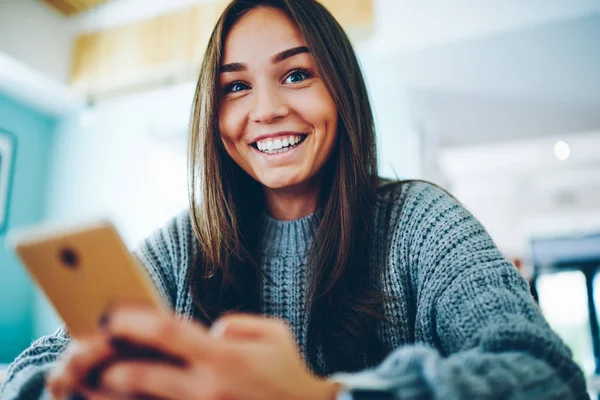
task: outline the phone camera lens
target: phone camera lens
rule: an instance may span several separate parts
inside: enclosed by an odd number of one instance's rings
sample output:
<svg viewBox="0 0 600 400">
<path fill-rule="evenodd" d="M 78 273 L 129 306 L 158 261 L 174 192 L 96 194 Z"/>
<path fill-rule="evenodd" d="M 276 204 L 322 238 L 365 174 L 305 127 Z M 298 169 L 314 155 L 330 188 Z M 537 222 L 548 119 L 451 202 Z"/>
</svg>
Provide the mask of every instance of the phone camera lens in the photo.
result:
<svg viewBox="0 0 600 400">
<path fill-rule="evenodd" d="M 70 248 L 66 248 L 60 251 L 60 258 L 64 265 L 68 267 L 73 269 L 77 268 L 77 267 L 79 263 L 79 258 L 76 252 Z"/>
</svg>

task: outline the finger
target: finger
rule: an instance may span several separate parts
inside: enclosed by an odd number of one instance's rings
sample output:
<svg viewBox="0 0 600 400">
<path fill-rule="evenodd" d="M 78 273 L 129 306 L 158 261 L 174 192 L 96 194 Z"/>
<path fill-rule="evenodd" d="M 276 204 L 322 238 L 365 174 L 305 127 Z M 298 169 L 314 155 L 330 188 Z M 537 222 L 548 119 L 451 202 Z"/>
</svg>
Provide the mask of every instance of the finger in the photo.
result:
<svg viewBox="0 0 600 400">
<path fill-rule="evenodd" d="M 247 340 L 252 341 L 261 340 L 268 341 L 277 340 L 282 338 L 289 334 L 289 327 L 284 321 L 274 318 L 244 314 L 229 314 L 217 320 L 210 330 L 210 335 L 214 337 L 235 340 Z"/>
<path fill-rule="evenodd" d="M 117 394 L 88 389 L 82 389 L 74 396 L 75 400 L 79 398 L 87 400 L 130 400 L 125 397 L 121 395 Z"/>
<path fill-rule="evenodd" d="M 114 364 L 105 371 L 101 378 L 101 388 L 105 391 L 122 394 L 126 397 L 142 397 L 166 399 L 193 399 L 198 393 L 198 387 L 215 379 L 208 370 L 196 368 L 193 377 L 186 369 L 166 364 L 129 361 Z"/>
<path fill-rule="evenodd" d="M 179 319 L 175 316 L 146 309 L 121 308 L 110 315 L 106 328 L 107 334 L 140 346 L 144 346 L 158 350 L 166 354 L 185 361 L 189 359 L 191 355 L 201 358 L 208 358 L 217 354 L 219 346 L 214 339 L 209 337 L 205 328 L 199 324 Z"/>
<path fill-rule="evenodd" d="M 74 341 L 70 344 L 68 349 L 55 367 L 49 373 L 47 377 L 46 384 L 49 390 L 54 396 L 59 398 L 64 396 L 85 386 L 85 381 L 92 369 L 113 355 L 113 351 L 107 339 L 104 335 L 98 335 L 82 341 Z"/>
</svg>

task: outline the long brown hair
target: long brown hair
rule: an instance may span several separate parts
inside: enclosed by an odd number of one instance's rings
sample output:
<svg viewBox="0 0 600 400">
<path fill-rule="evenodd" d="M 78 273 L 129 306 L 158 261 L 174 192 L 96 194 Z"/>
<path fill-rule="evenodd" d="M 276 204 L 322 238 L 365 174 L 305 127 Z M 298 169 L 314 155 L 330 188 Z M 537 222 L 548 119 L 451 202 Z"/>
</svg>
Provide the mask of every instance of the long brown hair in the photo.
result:
<svg viewBox="0 0 600 400">
<path fill-rule="evenodd" d="M 355 371 L 382 361 L 388 350 L 377 336 L 376 327 L 383 318 L 383 295 L 373 289 L 369 268 L 369 250 L 377 188 L 379 182 L 373 117 L 363 77 L 356 56 L 344 31 L 332 15 L 316 0 L 234 0 L 225 10 L 216 25 L 206 50 L 195 95 L 189 145 L 189 187 L 192 222 L 200 244 L 198 260 L 191 272 L 192 292 L 203 321 L 210 324 L 222 313 L 231 310 L 258 312 L 260 305 L 260 265 L 257 230 L 261 223 L 259 210 L 264 208 L 261 186 L 242 170 L 228 155 L 220 138 L 218 120 L 220 97 L 217 84 L 224 43 L 228 33 L 237 20 L 247 12 L 259 6 L 276 8 L 286 13 L 296 24 L 305 38 L 318 70 L 338 109 L 338 137 L 334 151 L 322 171 L 322 187 L 319 206 L 322 216 L 309 256 L 309 264 L 314 273 L 306 312 L 310 313 L 307 344 L 308 359 L 314 371 L 320 375 L 328 371 Z M 320 350 L 327 368 L 319 367 Z"/>
</svg>

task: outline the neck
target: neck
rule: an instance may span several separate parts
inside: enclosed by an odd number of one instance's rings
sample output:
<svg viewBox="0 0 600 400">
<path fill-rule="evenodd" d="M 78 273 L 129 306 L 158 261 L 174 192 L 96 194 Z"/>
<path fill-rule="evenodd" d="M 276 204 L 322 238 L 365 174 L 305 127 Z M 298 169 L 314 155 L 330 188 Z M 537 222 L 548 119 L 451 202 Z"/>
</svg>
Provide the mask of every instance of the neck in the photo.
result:
<svg viewBox="0 0 600 400">
<path fill-rule="evenodd" d="M 292 187 L 277 189 L 265 188 L 264 190 L 267 209 L 270 216 L 279 220 L 295 220 L 314 213 L 317 209 L 319 197 L 319 185 L 317 181 L 306 183 Z"/>
</svg>

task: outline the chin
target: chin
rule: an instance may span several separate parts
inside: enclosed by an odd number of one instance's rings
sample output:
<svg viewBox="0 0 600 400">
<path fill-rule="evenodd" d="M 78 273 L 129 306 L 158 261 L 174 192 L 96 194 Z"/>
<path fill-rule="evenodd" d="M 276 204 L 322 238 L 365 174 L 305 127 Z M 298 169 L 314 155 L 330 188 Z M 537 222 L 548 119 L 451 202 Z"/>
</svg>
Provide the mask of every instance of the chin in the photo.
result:
<svg viewBox="0 0 600 400">
<path fill-rule="evenodd" d="M 259 181 L 260 184 L 267 188 L 272 189 L 283 189 L 289 187 L 291 187 L 297 185 L 297 182 L 292 182 L 288 180 L 262 180 L 264 181 Z"/>
<path fill-rule="evenodd" d="M 295 186 L 302 183 L 302 180 L 295 176 L 293 177 L 288 175 L 286 176 L 262 176 L 257 179 L 258 182 L 265 187 L 271 189 L 282 189 Z"/>
</svg>

